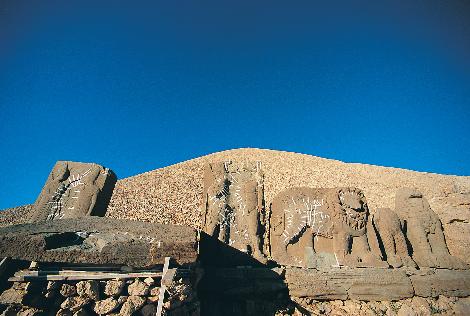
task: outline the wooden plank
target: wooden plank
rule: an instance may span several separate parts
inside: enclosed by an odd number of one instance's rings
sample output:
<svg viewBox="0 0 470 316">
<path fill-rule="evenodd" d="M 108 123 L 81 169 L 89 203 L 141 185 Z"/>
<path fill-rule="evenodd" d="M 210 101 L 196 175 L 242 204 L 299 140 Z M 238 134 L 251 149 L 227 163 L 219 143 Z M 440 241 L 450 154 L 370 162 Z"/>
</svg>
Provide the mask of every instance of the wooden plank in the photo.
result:
<svg viewBox="0 0 470 316">
<path fill-rule="evenodd" d="M 163 302 L 166 290 L 166 285 L 162 282 L 160 289 L 159 298 L 157 307 L 157 311 L 156 316 L 161 316 L 162 314 L 163 306 Z M 165 257 L 165 261 L 163 269 L 163 278 L 161 279 L 165 278 L 169 268 L 170 258 L 171 257 Z"/>
<path fill-rule="evenodd" d="M 163 273 L 131 273 L 125 274 L 117 273 L 95 274 L 62 274 L 50 275 L 52 274 L 44 275 L 30 275 L 26 274 L 9 278 L 8 281 L 16 282 L 29 281 L 42 281 L 46 280 L 48 281 L 71 280 L 69 281 L 78 280 L 93 280 L 116 279 L 122 279 L 145 278 L 150 277 L 154 278 L 161 277 Z"/>
</svg>

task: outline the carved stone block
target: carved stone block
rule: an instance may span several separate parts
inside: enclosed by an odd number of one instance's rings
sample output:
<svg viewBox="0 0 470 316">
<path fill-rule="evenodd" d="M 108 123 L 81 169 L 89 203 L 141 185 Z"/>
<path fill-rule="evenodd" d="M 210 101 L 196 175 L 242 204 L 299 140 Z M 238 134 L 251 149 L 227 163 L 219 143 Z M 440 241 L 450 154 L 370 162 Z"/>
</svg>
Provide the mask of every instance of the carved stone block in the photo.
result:
<svg viewBox="0 0 470 316">
<path fill-rule="evenodd" d="M 115 174 L 109 169 L 93 163 L 84 163 L 65 161 L 58 161 L 52 170 L 41 192 L 34 205 L 33 211 L 30 216 L 30 222 L 54 220 L 62 218 L 74 218 L 86 216 L 104 216 L 117 179 Z"/>
<path fill-rule="evenodd" d="M 367 228 L 369 219 L 369 212 L 364 195 L 358 188 L 339 188 L 329 189 L 304 187 L 287 189 L 276 196 L 271 204 L 270 233 L 271 257 L 280 264 L 294 266 L 317 268 L 327 268 L 333 266 L 373 267 L 386 267 L 389 265 L 380 259 L 378 255 L 371 252 L 368 240 Z"/>
<path fill-rule="evenodd" d="M 415 262 L 421 267 L 429 267 L 463 269 L 468 269 L 467 265 L 459 259 L 450 255 L 446 244 L 441 221 L 434 211 L 431 208 L 428 202 L 418 190 L 409 188 L 403 188 L 397 191 L 395 202 L 395 211 L 400 218 L 404 223 L 406 236 L 410 243 L 412 248 L 412 256 Z"/>
<path fill-rule="evenodd" d="M 250 254 L 260 260 L 264 260 L 261 237 L 263 232 L 264 199 L 263 176 L 260 164 L 255 162 L 236 163 L 231 161 L 206 164 L 204 178 L 204 192 L 202 209 L 203 229 L 206 233 L 237 249 Z"/>
</svg>

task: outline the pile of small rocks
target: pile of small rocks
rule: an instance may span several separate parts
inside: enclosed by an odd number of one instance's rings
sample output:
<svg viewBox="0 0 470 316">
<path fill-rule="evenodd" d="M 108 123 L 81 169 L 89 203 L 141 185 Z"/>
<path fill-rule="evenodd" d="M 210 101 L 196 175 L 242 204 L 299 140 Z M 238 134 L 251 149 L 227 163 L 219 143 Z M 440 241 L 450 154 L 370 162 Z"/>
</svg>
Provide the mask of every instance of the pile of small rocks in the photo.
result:
<svg viewBox="0 0 470 316">
<path fill-rule="evenodd" d="M 71 316 L 100 315 L 115 315 L 125 316 L 138 315 L 145 316 L 156 315 L 160 291 L 160 286 L 152 277 L 144 278 L 138 278 L 131 280 L 115 280 L 99 281 L 95 280 L 73 281 L 25 282 L 14 282 L 12 286 L 0 295 L 0 315 L 20 315 L 24 316 L 43 315 Z M 188 280 L 184 279 L 175 280 L 167 290 L 165 296 L 162 314 L 175 316 L 182 315 L 199 315 L 199 302 Z"/>
</svg>

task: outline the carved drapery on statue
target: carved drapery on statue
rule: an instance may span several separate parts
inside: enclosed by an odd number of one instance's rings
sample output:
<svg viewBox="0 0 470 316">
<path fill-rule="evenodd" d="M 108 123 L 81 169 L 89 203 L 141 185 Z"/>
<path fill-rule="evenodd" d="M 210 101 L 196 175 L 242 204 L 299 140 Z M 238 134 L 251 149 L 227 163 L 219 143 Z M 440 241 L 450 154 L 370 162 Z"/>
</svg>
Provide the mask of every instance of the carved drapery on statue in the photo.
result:
<svg viewBox="0 0 470 316">
<path fill-rule="evenodd" d="M 87 216 L 102 216 L 104 215 L 117 179 L 114 173 L 109 169 L 93 163 L 84 163 L 65 161 L 58 161 L 52 170 L 41 192 L 34 205 L 34 209 L 30 217 L 30 222 L 54 220 L 64 218 L 73 218 Z"/>
<path fill-rule="evenodd" d="M 253 162 L 235 163 L 227 161 L 225 162 L 210 163 L 206 165 L 204 173 L 203 222 L 203 228 L 206 233 L 235 248 L 253 255 L 257 259 L 265 259 L 262 250 L 262 240 L 264 217 L 264 198 L 263 175 L 260 162 Z"/>
</svg>

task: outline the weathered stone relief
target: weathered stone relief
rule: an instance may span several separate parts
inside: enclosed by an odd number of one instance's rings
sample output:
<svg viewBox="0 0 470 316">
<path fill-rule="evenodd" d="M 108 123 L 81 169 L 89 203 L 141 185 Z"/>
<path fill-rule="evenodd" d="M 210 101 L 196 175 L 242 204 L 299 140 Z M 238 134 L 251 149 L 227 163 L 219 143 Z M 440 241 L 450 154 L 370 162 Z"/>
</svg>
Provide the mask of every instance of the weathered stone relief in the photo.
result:
<svg viewBox="0 0 470 316">
<path fill-rule="evenodd" d="M 464 269 L 469 267 L 459 259 L 450 255 L 446 244 L 441 221 L 434 211 L 431 208 L 428 202 L 418 190 L 409 188 L 402 188 L 396 192 L 395 207 L 395 211 L 404 223 L 404 229 L 406 236 L 410 243 L 412 250 L 412 257 L 419 267 L 428 267 Z"/>
<path fill-rule="evenodd" d="M 96 215 L 100 217 L 104 215 L 117 179 L 114 173 L 109 169 L 93 163 L 84 163 L 65 161 L 58 161 L 52 170 L 34 206 L 33 212 L 30 217 L 31 222 L 47 220 L 46 221 L 64 218 L 71 218 Z"/>
<path fill-rule="evenodd" d="M 264 214 L 264 198 L 263 175 L 260 163 L 254 162 L 235 163 L 229 161 L 225 162 L 211 163 L 206 165 L 204 175 L 203 217 L 202 226 L 204 231 L 210 235 L 216 237 L 221 241 L 251 255 L 260 260 L 264 260 L 264 255 L 262 249 L 262 241 Z"/>
<path fill-rule="evenodd" d="M 383 254 L 387 261 L 392 267 L 397 268 L 403 266 L 412 267 L 416 267 L 416 264 L 410 256 L 410 251 L 408 248 L 406 240 L 403 231 L 403 226 L 395 212 L 388 208 L 380 208 L 373 215 L 372 220 L 374 227 L 377 231 L 378 235 L 383 246 L 384 254 Z"/>
<path fill-rule="evenodd" d="M 357 267 L 384 267 L 389 266 L 379 258 L 379 254 L 373 253 L 370 248 L 367 235 L 367 224 L 369 217 L 369 212 L 365 198 L 362 192 L 355 188 L 337 188 L 333 189 L 311 188 L 289 188 L 276 196 L 271 205 L 271 217 L 270 234 L 271 256 L 277 262 L 284 265 L 318 268 L 348 266 Z"/>
</svg>

